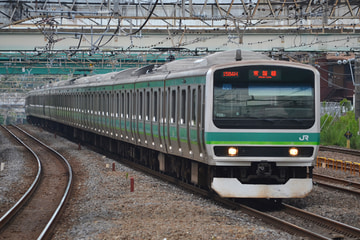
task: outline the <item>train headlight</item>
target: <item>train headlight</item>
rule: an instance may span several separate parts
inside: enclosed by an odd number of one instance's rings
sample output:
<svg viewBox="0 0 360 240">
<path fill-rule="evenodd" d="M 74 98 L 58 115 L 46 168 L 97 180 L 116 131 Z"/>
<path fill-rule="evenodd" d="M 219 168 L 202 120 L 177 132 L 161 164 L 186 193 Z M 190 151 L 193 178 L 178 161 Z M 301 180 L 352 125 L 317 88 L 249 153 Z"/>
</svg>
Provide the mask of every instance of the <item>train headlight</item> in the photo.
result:
<svg viewBox="0 0 360 240">
<path fill-rule="evenodd" d="M 290 156 L 293 156 L 294 157 L 298 155 L 299 153 L 299 152 L 298 148 L 290 148 L 289 151 Z"/>
<path fill-rule="evenodd" d="M 231 156 L 236 156 L 238 153 L 238 149 L 235 147 L 229 147 L 228 150 L 228 155 Z"/>
</svg>

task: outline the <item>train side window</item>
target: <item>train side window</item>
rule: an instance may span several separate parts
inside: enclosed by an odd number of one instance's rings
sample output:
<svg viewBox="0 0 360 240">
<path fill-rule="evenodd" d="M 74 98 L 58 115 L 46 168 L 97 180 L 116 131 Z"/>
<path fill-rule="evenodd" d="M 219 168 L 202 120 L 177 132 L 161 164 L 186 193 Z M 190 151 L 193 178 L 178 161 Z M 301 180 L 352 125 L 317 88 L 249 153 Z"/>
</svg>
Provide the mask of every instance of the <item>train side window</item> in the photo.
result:
<svg viewBox="0 0 360 240">
<path fill-rule="evenodd" d="M 92 100 L 93 104 L 94 114 L 97 114 L 97 103 L 96 99 L 97 101 L 97 96 L 96 92 L 93 92 L 93 102 Z"/>
<path fill-rule="evenodd" d="M 164 112 L 163 112 L 165 104 L 164 101 L 164 93 L 160 88 L 159 90 L 159 99 L 160 97 L 159 106 L 159 117 L 160 123 L 163 123 L 164 121 Z"/>
<path fill-rule="evenodd" d="M 128 91 L 126 94 L 126 105 L 125 114 L 126 118 L 129 118 L 130 104 L 130 94 Z"/>
<path fill-rule="evenodd" d="M 101 93 L 98 93 L 97 96 L 97 101 L 96 102 L 98 111 L 98 115 L 101 115 L 101 105 L 102 97 Z"/>
<path fill-rule="evenodd" d="M 97 108 L 96 106 L 97 112 L 98 115 L 100 115 L 101 111 L 100 113 L 101 107 L 100 109 L 101 104 L 100 100 L 101 102 L 101 97 L 100 93 L 97 93 L 96 96 L 96 102 Z"/>
<path fill-rule="evenodd" d="M 136 92 L 135 90 L 132 94 L 132 104 L 130 105 L 134 106 L 132 108 L 132 119 L 136 119 L 136 118 L 137 111 L 136 113 L 137 109 L 138 111 L 136 102 L 137 98 L 136 100 L 137 96 Z"/>
<path fill-rule="evenodd" d="M 124 115 L 125 103 L 125 97 L 124 93 L 121 93 L 121 107 L 120 111 L 121 115 L 120 115 L 123 119 Z"/>
<path fill-rule="evenodd" d="M 79 100 L 78 95 L 74 92 L 73 94 L 72 92 L 73 100 L 73 104 L 75 101 L 75 105 L 73 105 L 72 110 L 72 111 L 76 112 L 79 107 Z"/>
<path fill-rule="evenodd" d="M 83 103 L 82 99 L 82 95 L 81 94 L 77 92 L 76 95 L 76 96 L 78 100 L 78 105 L 76 111 L 81 112 L 82 110 L 82 101 Z"/>
<path fill-rule="evenodd" d="M 107 107 L 106 104 L 107 103 L 106 100 L 106 95 L 104 92 L 102 95 L 102 104 L 100 105 L 101 107 L 102 116 L 105 116 L 106 108 Z"/>
<path fill-rule="evenodd" d="M 98 102 L 97 100 L 98 108 L 98 115 L 100 115 L 101 117 L 103 110 L 103 95 L 100 91 L 100 93 L 98 93 Z"/>
<path fill-rule="evenodd" d="M 86 93 L 82 93 L 83 103 L 83 112 L 86 113 L 89 111 L 87 110 L 88 108 L 88 95 Z"/>
<path fill-rule="evenodd" d="M 174 123 L 175 122 L 176 112 L 176 90 L 172 90 L 171 92 L 171 96 L 170 111 L 171 115 L 170 116 L 170 123 Z"/>
<path fill-rule="evenodd" d="M 145 105 L 146 103 L 145 112 L 145 120 L 149 120 L 150 116 L 149 117 L 150 113 L 150 91 L 147 91 L 146 94 L 146 101 Z"/>
<path fill-rule="evenodd" d="M 105 107 L 104 105 L 105 109 L 105 115 L 108 116 L 109 116 L 110 108 L 110 100 L 109 102 L 110 97 L 109 93 L 105 93 Z"/>
<path fill-rule="evenodd" d="M 108 99 L 107 95 L 108 95 L 107 93 L 103 93 L 103 103 L 102 108 L 103 116 L 106 116 L 107 115 L 108 107 Z"/>
<path fill-rule="evenodd" d="M 205 94 L 204 96 L 205 90 L 205 86 L 199 86 L 198 91 L 198 109 L 197 109 L 199 125 L 200 123 L 202 127 L 203 125 L 204 127 L 204 120 L 205 110 L 203 106 L 204 106 L 205 98 Z"/>
<path fill-rule="evenodd" d="M 88 112 L 92 114 L 93 114 L 93 105 L 94 107 L 93 98 L 93 93 L 91 93 L 89 94 L 88 95 L 89 102 L 88 107 Z"/>
<path fill-rule="evenodd" d="M 119 117 L 119 106 L 120 102 L 119 104 L 120 98 L 119 93 L 116 93 L 116 97 L 115 102 L 116 100 L 115 105 L 115 117 Z"/>
<path fill-rule="evenodd" d="M 163 99 L 162 103 L 163 103 L 162 109 L 164 109 L 164 112 L 162 114 L 163 118 L 164 118 L 162 122 L 165 123 L 166 123 L 169 116 L 168 106 L 169 101 L 168 97 L 169 95 L 168 91 L 164 91 L 163 94 Z"/>
<path fill-rule="evenodd" d="M 73 111 L 77 112 L 79 108 L 80 102 L 80 101 L 79 97 L 77 93 L 73 93 L 73 97 L 74 97 L 76 103 L 74 109 L 73 107 Z"/>
<path fill-rule="evenodd" d="M 180 124 L 186 124 L 186 90 L 184 89 L 182 90 L 181 91 L 181 97 L 180 114 Z"/>
<path fill-rule="evenodd" d="M 110 95 L 110 106 L 111 104 L 110 109 L 110 116 L 113 117 L 115 116 L 116 109 L 115 94 L 112 92 Z"/>
<path fill-rule="evenodd" d="M 191 125 L 194 126 L 196 125 L 197 117 L 196 110 L 197 112 L 197 93 L 196 89 L 192 89 L 191 104 Z"/>
<path fill-rule="evenodd" d="M 158 92 L 156 91 L 154 91 L 153 95 L 154 99 L 153 97 L 154 100 L 152 106 L 153 104 L 153 122 L 157 122 L 158 116 Z"/>
<path fill-rule="evenodd" d="M 102 115 L 102 111 L 103 101 L 103 97 L 102 93 L 99 93 L 99 102 L 98 109 L 99 111 L 98 113 L 101 117 Z"/>
<path fill-rule="evenodd" d="M 142 91 L 138 91 L 139 93 L 139 105 L 138 103 L 139 110 L 138 117 L 140 121 L 142 119 L 143 109 L 143 93 Z"/>
<path fill-rule="evenodd" d="M 78 99 L 78 104 L 77 111 L 79 112 L 83 112 L 83 106 L 82 108 L 83 99 L 82 99 L 83 97 L 81 93 L 77 92 L 76 91 L 76 95 Z"/>
<path fill-rule="evenodd" d="M 98 93 L 97 96 L 97 105 L 98 115 L 101 115 L 101 105 L 102 97 L 101 93 Z"/>
<path fill-rule="evenodd" d="M 105 102 L 106 100 L 105 107 L 106 108 L 105 110 L 106 114 L 105 112 L 106 116 L 109 116 L 110 108 L 110 95 L 111 94 L 107 93 L 105 95 Z"/>
</svg>

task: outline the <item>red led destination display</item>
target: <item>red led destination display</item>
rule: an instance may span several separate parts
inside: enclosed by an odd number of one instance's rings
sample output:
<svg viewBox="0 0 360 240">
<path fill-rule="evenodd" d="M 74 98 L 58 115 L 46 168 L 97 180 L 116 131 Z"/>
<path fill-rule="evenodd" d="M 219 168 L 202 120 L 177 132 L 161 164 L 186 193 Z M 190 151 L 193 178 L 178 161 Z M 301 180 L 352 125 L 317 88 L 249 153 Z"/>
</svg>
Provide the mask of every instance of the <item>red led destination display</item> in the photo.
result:
<svg viewBox="0 0 360 240">
<path fill-rule="evenodd" d="M 265 70 L 253 70 L 252 73 L 253 77 L 258 78 L 272 78 L 277 76 L 277 71 L 275 70 L 269 70 L 271 71 Z"/>
<path fill-rule="evenodd" d="M 251 69 L 249 72 L 249 79 L 272 79 L 274 80 L 279 79 L 281 78 L 281 74 L 280 70 L 276 69 Z"/>
<path fill-rule="evenodd" d="M 261 68 L 251 68 L 246 71 L 233 71 L 232 69 L 227 71 L 222 71 L 222 76 L 224 79 L 229 78 L 233 79 L 235 78 L 239 78 L 243 79 L 245 77 L 246 79 L 246 74 L 249 78 L 249 80 L 267 80 L 265 79 L 274 80 L 280 80 L 281 78 L 281 72 L 279 68 L 278 68 L 259 67 Z"/>
<path fill-rule="evenodd" d="M 223 73 L 223 77 L 238 77 L 239 75 L 240 74 L 236 71 L 224 71 Z"/>
</svg>

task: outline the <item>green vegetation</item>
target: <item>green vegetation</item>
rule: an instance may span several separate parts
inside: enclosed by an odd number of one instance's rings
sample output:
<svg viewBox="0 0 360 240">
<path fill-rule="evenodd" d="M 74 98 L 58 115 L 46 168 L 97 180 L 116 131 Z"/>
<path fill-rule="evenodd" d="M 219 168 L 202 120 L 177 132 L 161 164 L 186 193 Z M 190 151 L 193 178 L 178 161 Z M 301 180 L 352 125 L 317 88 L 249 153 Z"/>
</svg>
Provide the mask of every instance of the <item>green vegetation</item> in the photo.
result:
<svg viewBox="0 0 360 240">
<path fill-rule="evenodd" d="M 343 135 L 349 130 L 352 134 L 350 141 L 350 147 L 353 149 L 360 149 L 360 135 L 358 135 L 359 129 L 359 122 L 355 119 L 355 115 L 354 111 L 347 111 L 343 116 L 337 117 L 330 115 L 326 114 L 321 117 L 321 128 L 322 126 L 320 137 L 320 145 L 334 145 L 344 147 L 346 147 L 347 141 L 346 137 Z M 350 109 L 350 105 L 347 100 L 343 100 L 341 106 L 343 106 L 348 110 Z"/>
</svg>

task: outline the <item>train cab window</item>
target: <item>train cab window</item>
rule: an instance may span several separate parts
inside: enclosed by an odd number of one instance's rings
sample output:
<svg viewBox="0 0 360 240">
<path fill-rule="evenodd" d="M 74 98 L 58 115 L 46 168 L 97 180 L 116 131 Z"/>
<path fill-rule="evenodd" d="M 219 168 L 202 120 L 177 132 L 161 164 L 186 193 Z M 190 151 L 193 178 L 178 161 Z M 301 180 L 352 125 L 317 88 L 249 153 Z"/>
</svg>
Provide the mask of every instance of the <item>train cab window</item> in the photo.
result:
<svg viewBox="0 0 360 240">
<path fill-rule="evenodd" d="M 315 76 L 313 71 L 305 69 L 296 68 L 285 66 L 246 66 L 217 70 L 214 74 L 213 111 L 213 120 L 215 125 L 220 128 L 240 128 L 271 129 L 290 129 L 294 128 L 306 129 L 312 127 L 315 121 L 315 93 L 314 89 L 315 81 Z"/>
</svg>

